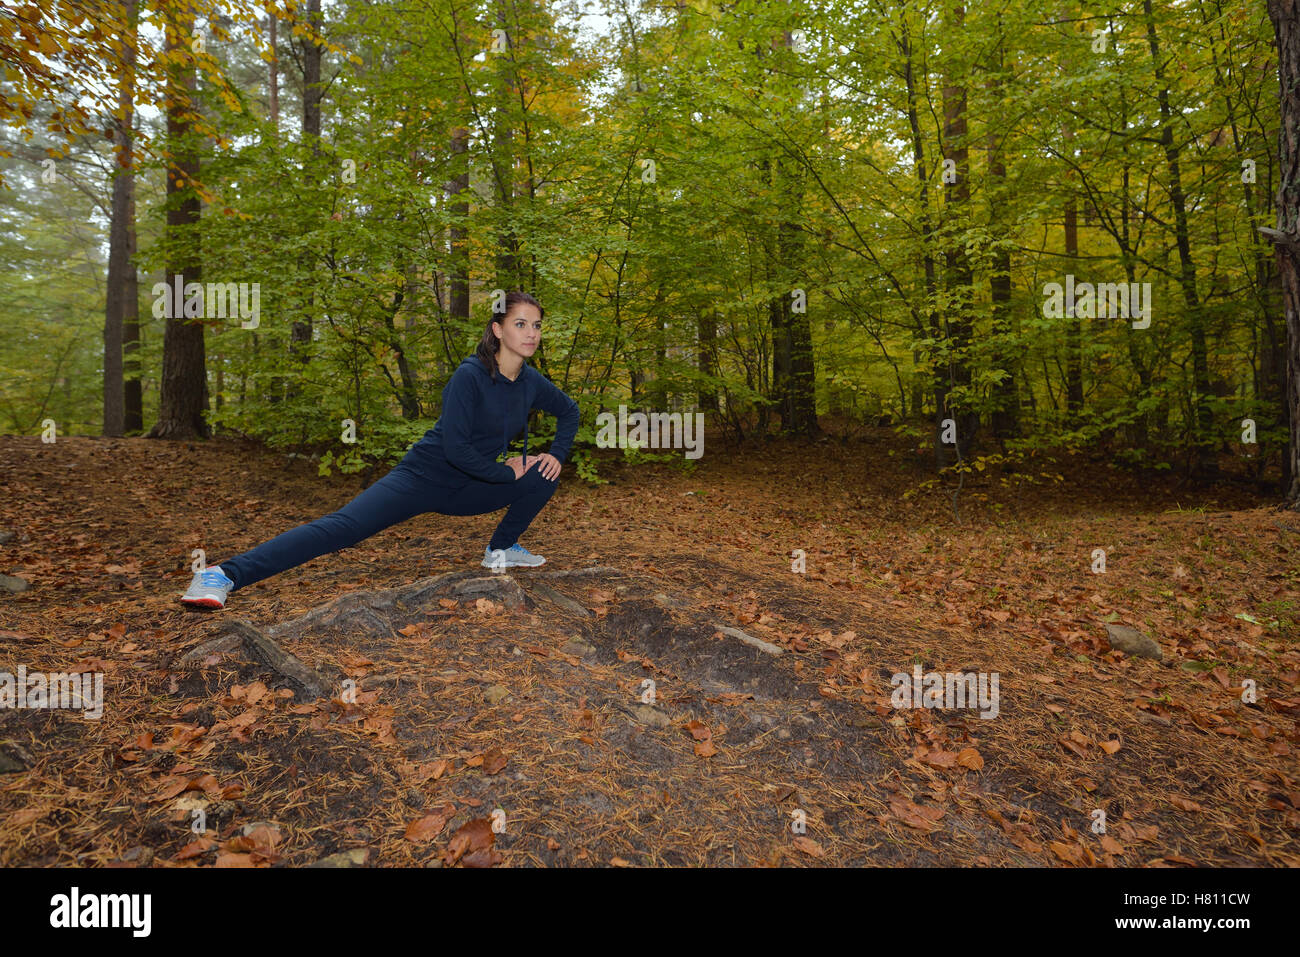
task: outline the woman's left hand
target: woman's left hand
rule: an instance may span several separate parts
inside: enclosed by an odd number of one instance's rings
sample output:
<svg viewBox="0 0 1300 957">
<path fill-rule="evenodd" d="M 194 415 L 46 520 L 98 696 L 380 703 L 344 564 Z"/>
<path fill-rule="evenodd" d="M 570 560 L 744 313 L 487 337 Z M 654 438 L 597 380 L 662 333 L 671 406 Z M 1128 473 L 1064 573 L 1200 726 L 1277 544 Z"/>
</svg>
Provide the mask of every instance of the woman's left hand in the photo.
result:
<svg viewBox="0 0 1300 957">
<path fill-rule="evenodd" d="M 513 462 L 519 462 L 524 468 L 525 473 L 531 468 L 535 467 L 539 469 L 545 478 L 553 481 L 557 479 L 561 471 L 562 466 L 558 459 L 549 453 L 545 453 L 537 456 L 529 455 L 525 463 L 522 456 L 516 456 L 507 460 L 505 464 L 509 465 Z"/>
</svg>

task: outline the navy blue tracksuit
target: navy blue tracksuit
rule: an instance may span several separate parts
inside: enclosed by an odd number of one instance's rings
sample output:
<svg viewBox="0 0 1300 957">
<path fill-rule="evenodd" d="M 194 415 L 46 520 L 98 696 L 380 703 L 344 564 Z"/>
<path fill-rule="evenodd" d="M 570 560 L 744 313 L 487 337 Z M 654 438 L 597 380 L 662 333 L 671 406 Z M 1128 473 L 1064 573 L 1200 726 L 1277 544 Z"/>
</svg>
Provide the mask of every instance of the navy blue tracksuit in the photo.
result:
<svg viewBox="0 0 1300 957">
<path fill-rule="evenodd" d="M 525 361 L 514 382 L 497 372 L 494 380 L 481 360 L 474 356 L 464 359 L 442 392 L 442 416 L 391 471 L 337 511 L 286 532 L 234 558 L 219 563 L 221 571 L 235 583 L 233 591 L 330 552 L 355 544 L 381 530 L 426 512 L 450 515 L 475 515 L 508 508 L 487 546 L 493 550 L 514 545 L 554 492 L 557 483 L 542 476 L 535 464 L 517 481 L 511 468 L 495 461 L 496 454 L 508 451 L 509 439 L 524 428 L 524 452 L 527 456 L 527 417 L 530 410 L 539 409 L 557 416 L 557 435 L 548 452 L 563 464 L 578 429 L 580 414 L 575 402 Z"/>
</svg>

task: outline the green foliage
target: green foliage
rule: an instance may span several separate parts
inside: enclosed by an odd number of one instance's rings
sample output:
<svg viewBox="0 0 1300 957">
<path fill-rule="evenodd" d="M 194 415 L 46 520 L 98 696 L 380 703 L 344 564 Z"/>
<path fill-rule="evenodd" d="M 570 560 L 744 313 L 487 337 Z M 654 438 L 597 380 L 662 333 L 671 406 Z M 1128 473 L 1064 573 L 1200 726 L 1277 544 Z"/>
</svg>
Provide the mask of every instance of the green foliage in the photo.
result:
<svg viewBox="0 0 1300 957">
<path fill-rule="evenodd" d="M 1102 448 L 1121 467 L 1175 468 L 1199 442 L 1243 454 L 1239 420 L 1256 419 L 1259 461 L 1274 461 L 1285 442 L 1279 384 L 1264 375 L 1263 352 L 1281 340 L 1271 249 L 1257 240 L 1276 191 L 1276 116 L 1249 105 L 1270 100 L 1268 19 L 1249 6 L 1156 5 L 1149 29 L 1162 47 L 1158 76 L 1141 8 L 1112 18 L 1069 4 L 1047 20 L 1034 4 L 954 8 L 920 4 L 652 4 L 589 41 L 573 30 L 564 5 L 526 4 L 513 11 L 508 47 L 492 51 L 489 23 L 439 0 L 419 10 L 382 1 L 327 6 L 321 139 L 302 135 L 301 22 L 283 22 L 279 128 L 271 127 L 261 40 L 241 30 L 213 31 L 198 96 L 203 118 L 225 138 L 206 140 L 200 175 L 208 198 L 199 232 L 204 281 L 259 283 L 261 325 L 245 330 L 237 318 L 206 320 L 209 422 L 277 448 L 315 448 L 326 472 L 392 462 L 437 418 L 439 391 L 481 334 L 494 288 L 526 288 L 543 302 L 546 367 L 584 412 L 570 460 L 583 481 L 600 484 L 593 415 L 633 396 L 655 409 L 713 394 L 733 434 L 776 429 L 782 402 L 778 365 L 800 331 L 811 343 L 817 410 L 864 421 L 888 412 L 904 434 L 929 447 L 937 418 L 972 411 L 986 427 L 1010 408 L 1019 432 L 1004 454 L 978 453 L 949 472 L 1018 469 L 1024 480 L 1051 472 L 1032 465 L 1041 453 Z M 71 185 L 39 186 L 5 166 L 22 190 L 0 198 L 0 303 L 17 334 L 0 343 L 0 426 L 29 431 L 42 414 L 87 430 L 98 421 L 106 172 L 95 181 L 99 210 Z M 1046 317 L 1043 288 L 1070 273 L 1082 281 L 1151 283 L 1153 317 L 1145 330 L 1121 319 Z M 160 169 L 139 169 L 142 297 L 159 277 L 166 253 L 159 207 Z M 163 325 L 142 307 L 147 411 L 157 406 Z M 1167 122 L 1176 127 L 1187 229 L 1171 205 L 1173 169 L 1160 138 Z M 470 318 L 450 316 L 449 279 L 466 275 L 472 286 Z M 695 468 L 682 454 L 625 449 L 623 462 Z M 966 137 L 944 130 L 945 90 L 962 92 Z M 943 159 L 969 149 L 956 188 L 942 179 Z M 1067 256 L 1062 224 L 1067 207 L 1076 213 L 1078 250 Z M 1009 269 L 1009 300 L 993 302 L 993 278 Z M 797 28 L 808 47 L 798 51 L 770 42 Z M 463 173 L 471 184 L 460 209 L 447 184 Z M 540 416 L 530 441 L 553 438 L 553 420 Z M 469 129 L 465 152 L 452 151 L 450 130 Z M 103 148 L 78 144 L 92 174 Z M 343 420 L 357 423 L 357 445 L 340 442 Z M 1256 163 L 1257 182 L 1242 181 L 1244 160 Z M 804 293 L 806 312 L 792 312 L 793 291 Z M 1096 51 L 1093 28 L 1115 31 Z M 1007 171 L 995 174 L 992 144 Z"/>
</svg>

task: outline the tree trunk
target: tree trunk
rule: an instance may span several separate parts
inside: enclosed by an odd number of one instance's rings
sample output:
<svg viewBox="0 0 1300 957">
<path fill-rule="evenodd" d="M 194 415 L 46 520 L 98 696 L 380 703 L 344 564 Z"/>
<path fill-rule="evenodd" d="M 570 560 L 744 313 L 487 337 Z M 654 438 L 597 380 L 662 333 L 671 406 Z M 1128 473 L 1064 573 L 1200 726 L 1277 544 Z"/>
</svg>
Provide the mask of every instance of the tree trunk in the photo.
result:
<svg viewBox="0 0 1300 957">
<path fill-rule="evenodd" d="M 278 135 L 280 114 L 279 107 L 279 79 L 277 45 L 277 35 L 278 19 L 273 10 L 268 10 L 267 16 L 268 38 L 271 56 L 268 66 L 269 70 L 268 81 L 268 107 L 269 117 L 273 133 Z"/>
<path fill-rule="evenodd" d="M 1020 422 L 1018 384 L 1017 325 L 1012 304 L 1011 254 L 1009 249 L 1000 245 L 991 253 L 990 298 L 991 322 L 999 369 L 1008 375 L 993 387 L 994 398 L 991 424 L 993 434 L 1001 441 L 1018 436 Z M 1008 227 L 1001 208 L 1006 198 L 1007 174 L 997 132 L 991 122 L 986 141 L 989 182 L 990 225 L 996 232 Z M 997 75 L 985 82 L 986 89 L 990 94 L 989 103 L 994 101 L 1001 85 L 1001 72 L 1004 67 L 1001 44 L 1003 27 L 999 21 L 998 46 L 994 53 L 993 69 Z"/>
<path fill-rule="evenodd" d="M 1161 116 L 1161 140 L 1170 174 L 1169 192 L 1175 220 L 1175 235 L 1180 263 L 1179 280 L 1187 310 L 1192 351 L 1193 387 L 1196 393 L 1195 412 L 1192 434 L 1197 456 L 1194 470 L 1202 476 L 1217 472 L 1211 437 L 1214 429 L 1213 412 L 1209 402 L 1211 395 L 1204 318 L 1196 283 L 1196 270 L 1191 254 L 1185 195 L 1182 183 L 1179 151 L 1174 142 L 1173 127 L 1175 120 L 1162 65 L 1151 0 L 1142 0 Z"/>
<path fill-rule="evenodd" d="M 972 335 L 971 303 L 973 272 L 963 241 L 958 235 L 969 225 L 970 209 L 969 162 L 967 138 L 967 90 L 950 67 L 943 86 L 944 142 L 946 158 L 953 161 L 956 172 L 956 182 L 946 185 L 945 220 L 950 233 L 945 244 L 945 284 L 949 292 L 945 314 L 945 335 L 948 359 L 948 384 L 950 389 L 959 391 L 960 399 L 948 402 L 938 413 L 940 419 L 951 417 L 956 425 L 956 450 L 960 459 L 968 458 L 973 448 L 980 417 L 974 406 L 976 398 L 971 392 L 972 378 L 969 353 Z M 964 7 L 958 6 L 953 9 L 953 32 L 959 34 L 964 27 Z"/>
<path fill-rule="evenodd" d="M 1067 308 L 1065 333 L 1066 353 L 1066 399 L 1067 419 L 1072 423 L 1076 423 L 1082 411 L 1084 397 L 1082 359 L 1082 317 L 1078 316 L 1072 305 Z M 1064 206 L 1064 223 L 1065 269 L 1073 274 L 1077 266 L 1079 251 L 1077 198 L 1074 191 L 1072 171 L 1067 173 L 1067 193 Z M 1073 131 L 1067 127 L 1063 129 L 1064 148 L 1073 153 Z"/>
<path fill-rule="evenodd" d="M 1289 446 L 1285 459 L 1285 502 L 1291 509 L 1300 509 L 1300 15 L 1299 0 L 1268 0 L 1268 9 L 1277 40 L 1280 93 L 1279 178 L 1276 247 L 1278 272 L 1281 280 L 1287 334 L 1287 402 L 1289 414 Z"/>
<path fill-rule="evenodd" d="M 716 375 L 715 357 L 716 353 L 716 314 L 712 309 L 702 308 L 698 315 L 698 367 L 701 377 L 712 377 Z M 719 402 L 716 390 L 713 386 L 702 382 L 698 394 L 698 407 L 700 411 L 719 412 Z"/>
<path fill-rule="evenodd" d="M 169 246 L 166 269 L 166 281 L 172 285 L 178 275 L 182 286 L 200 281 L 201 273 L 196 231 L 200 216 L 200 201 L 194 185 L 200 172 L 196 138 L 189 119 L 196 88 L 195 68 L 189 52 L 194 21 L 193 9 L 181 5 L 170 15 L 165 28 L 167 57 L 166 116 L 168 164 L 166 186 L 166 229 Z M 203 324 L 184 317 L 183 303 L 173 303 L 173 315 L 165 323 L 159 418 L 148 436 L 169 439 L 207 438 L 211 432 L 204 418 L 208 405 Z"/>
<path fill-rule="evenodd" d="M 315 39 L 322 31 L 321 0 L 307 0 L 307 21 L 313 35 L 303 41 L 303 138 L 305 144 L 309 144 L 314 158 L 320 156 L 320 141 L 322 122 L 322 104 L 323 93 L 321 81 L 322 57 L 325 48 Z M 300 366 L 305 366 L 310 359 L 310 346 L 313 336 L 313 311 L 315 298 L 314 291 L 308 295 L 308 311 L 295 319 L 291 328 L 289 351 Z M 301 264 L 312 291 L 316 287 L 313 280 L 314 262 L 310 253 L 304 253 Z M 287 394 L 290 400 L 298 394 L 301 380 L 298 376 L 290 379 Z"/>
<path fill-rule="evenodd" d="M 119 80 L 118 115 L 114 133 L 114 157 L 104 333 L 103 435 L 117 437 L 124 435 L 126 416 L 124 378 L 124 325 L 129 312 L 134 320 L 139 305 L 134 261 L 134 229 L 133 110 L 137 5 L 136 0 L 123 0 L 124 22 L 129 26 L 121 45 L 121 74 Z"/>
</svg>

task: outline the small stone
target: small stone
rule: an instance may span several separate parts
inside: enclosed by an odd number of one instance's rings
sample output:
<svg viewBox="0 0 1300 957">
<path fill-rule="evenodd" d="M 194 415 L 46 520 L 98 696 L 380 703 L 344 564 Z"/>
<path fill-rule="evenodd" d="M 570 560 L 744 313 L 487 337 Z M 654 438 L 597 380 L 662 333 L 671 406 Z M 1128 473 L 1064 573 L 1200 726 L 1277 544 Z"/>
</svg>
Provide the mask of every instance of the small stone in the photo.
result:
<svg viewBox="0 0 1300 957">
<path fill-rule="evenodd" d="M 560 649 L 563 653 L 577 657 L 583 657 L 596 651 L 595 647 L 576 638 L 572 638 Z"/>
<path fill-rule="evenodd" d="M 30 758 L 25 751 L 9 742 L 2 742 L 0 746 L 0 774 L 14 773 L 25 771 L 30 767 Z"/>
<path fill-rule="evenodd" d="M 1123 651 L 1130 656 L 1143 657 L 1159 660 L 1163 659 L 1163 652 L 1157 643 L 1151 638 L 1128 626 L 1112 624 L 1106 624 L 1108 640 L 1113 648 Z"/>
<path fill-rule="evenodd" d="M 267 828 L 272 832 L 274 840 L 278 841 L 280 838 L 280 829 L 279 825 L 272 822 L 259 821 L 244 824 L 242 828 L 242 835 L 246 837 L 250 836 L 253 832 L 259 828 Z"/>
<path fill-rule="evenodd" d="M 150 865 L 154 857 L 154 851 L 150 848 L 138 845 L 129 849 L 122 854 L 120 861 L 137 863 L 137 866 L 146 867 Z"/>
<path fill-rule="evenodd" d="M 29 583 L 23 579 L 3 574 L 0 574 L 0 592 L 19 593 L 29 589 Z"/>
<path fill-rule="evenodd" d="M 312 868 L 346 868 L 363 866 L 367 859 L 368 853 L 367 849 L 355 848 L 328 856 L 305 866 Z"/>
<path fill-rule="evenodd" d="M 494 705 L 511 696 L 510 690 L 500 684 L 489 686 L 484 692 L 484 699 L 490 704 Z"/>
<path fill-rule="evenodd" d="M 776 731 L 776 737 L 781 740 L 787 740 L 791 738 L 791 732 L 785 728 L 781 728 Z"/>
<path fill-rule="evenodd" d="M 631 714 L 639 723 L 649 726 L 665 728 L 671 725 L 672 721 L 665 713 L 650 705 L 642 704 L 631 708 Z"/>
</svg>

